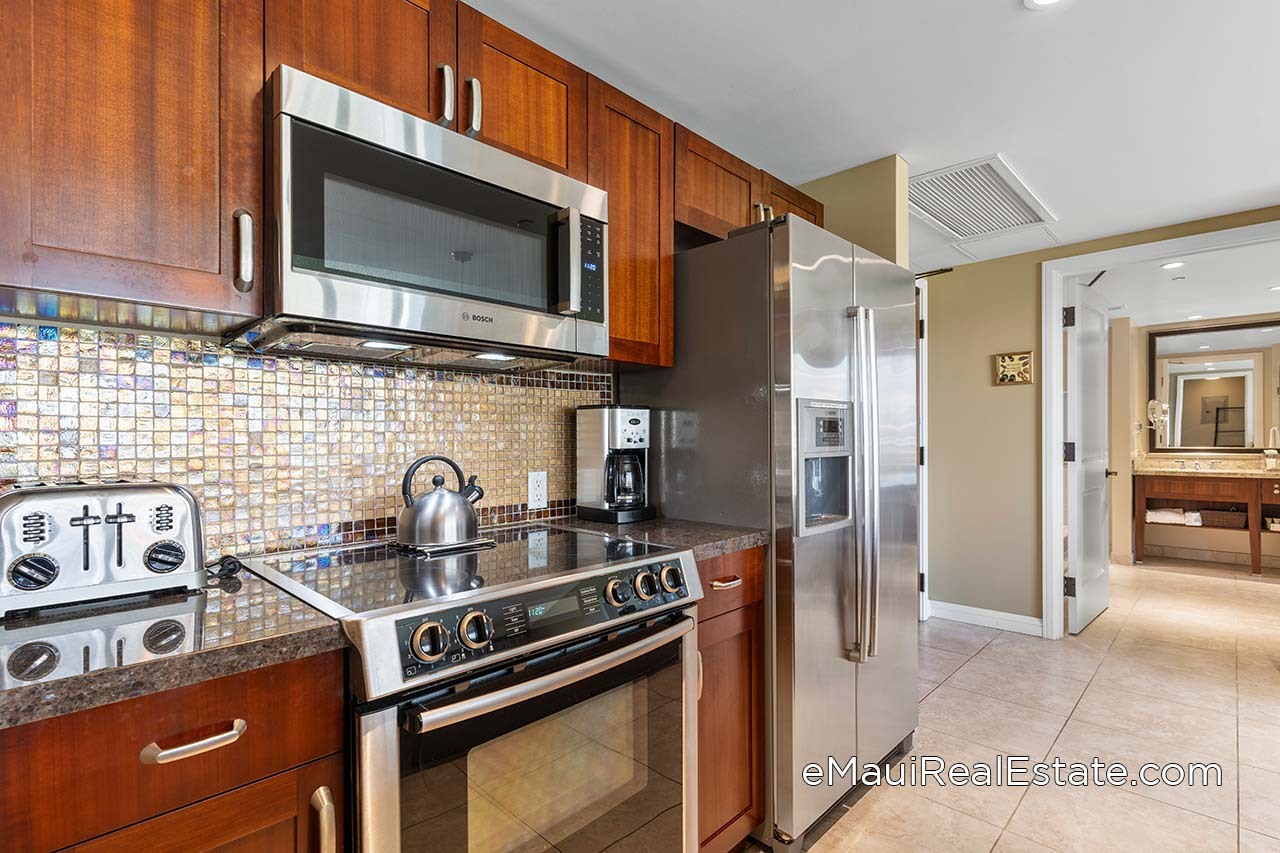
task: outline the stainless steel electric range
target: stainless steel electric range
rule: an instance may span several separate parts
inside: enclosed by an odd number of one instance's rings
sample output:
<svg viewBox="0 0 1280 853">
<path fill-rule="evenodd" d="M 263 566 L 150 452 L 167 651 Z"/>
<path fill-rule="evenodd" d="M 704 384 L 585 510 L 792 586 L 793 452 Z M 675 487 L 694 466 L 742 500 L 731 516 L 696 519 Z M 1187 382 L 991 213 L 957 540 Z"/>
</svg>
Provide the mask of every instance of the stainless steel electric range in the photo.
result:
<svg viewBox="0 0 1280 853">
<path fill-rule="evenodd" d="M 625 839 L 639 849 L 696 851 L 696 708 L 701 679 L 693 606 L 703 596 L 691 551 L 550 525 L 490 529 L 491 547 L 460 553 L 430 553 L 383 542 L 246 559 L 249 570 L 341 621 L 355 649 L 351 671 L 355 785 L 352 841 L 362 850 L 498 851 L 525 850 L 599 851 Z"/>
</svg>

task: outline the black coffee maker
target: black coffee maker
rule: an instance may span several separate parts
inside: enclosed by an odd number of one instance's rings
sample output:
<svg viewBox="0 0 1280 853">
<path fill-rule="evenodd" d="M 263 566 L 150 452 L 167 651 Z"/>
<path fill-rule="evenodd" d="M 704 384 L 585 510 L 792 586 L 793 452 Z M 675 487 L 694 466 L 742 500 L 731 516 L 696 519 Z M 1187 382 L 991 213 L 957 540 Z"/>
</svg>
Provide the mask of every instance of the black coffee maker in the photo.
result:
<svg viewBox="0 0 1280 853">
<path fill-rule="evenodd" d="M 577 408 L 577 509 L 579 518 L 620 524 L 654 518 L 657 511 L 650 505 L 648 483 L 649 411 L 647 407 L 607 405 Z"/>
</svg>

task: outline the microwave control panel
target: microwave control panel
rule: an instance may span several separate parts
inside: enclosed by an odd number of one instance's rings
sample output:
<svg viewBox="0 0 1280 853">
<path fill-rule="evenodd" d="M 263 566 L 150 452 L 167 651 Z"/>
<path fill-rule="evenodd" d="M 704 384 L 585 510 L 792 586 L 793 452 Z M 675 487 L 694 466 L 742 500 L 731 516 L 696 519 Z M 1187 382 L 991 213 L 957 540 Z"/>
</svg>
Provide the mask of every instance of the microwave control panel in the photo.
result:
<svg viewBox="0 0 1280 853">
<path fill-rule="evenodd" d="M 581 220 L 581 244 L 580 248 L 581 266 L 581 309 L 577 318 L 602 324 L 605 318 L 606 244 L 607 225 L 584 216 Z"/>
</svg>

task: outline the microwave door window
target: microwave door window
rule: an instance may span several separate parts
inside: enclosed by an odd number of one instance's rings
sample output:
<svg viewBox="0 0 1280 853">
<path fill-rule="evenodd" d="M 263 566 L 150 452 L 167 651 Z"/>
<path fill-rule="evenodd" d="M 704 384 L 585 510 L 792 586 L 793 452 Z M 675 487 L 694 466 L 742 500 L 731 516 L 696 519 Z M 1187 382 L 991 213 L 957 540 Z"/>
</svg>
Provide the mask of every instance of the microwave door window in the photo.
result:
<svg viewBox="0 0 1280 853">
<path fill-rule="evenodd" d="M 403 286 L 551 313 L 556 289 L 552 275 L 557 229 L 555 208 L 435 166 L 298 122 L 293 132 L 293 266 L 301 270 Z"/>
</svg>

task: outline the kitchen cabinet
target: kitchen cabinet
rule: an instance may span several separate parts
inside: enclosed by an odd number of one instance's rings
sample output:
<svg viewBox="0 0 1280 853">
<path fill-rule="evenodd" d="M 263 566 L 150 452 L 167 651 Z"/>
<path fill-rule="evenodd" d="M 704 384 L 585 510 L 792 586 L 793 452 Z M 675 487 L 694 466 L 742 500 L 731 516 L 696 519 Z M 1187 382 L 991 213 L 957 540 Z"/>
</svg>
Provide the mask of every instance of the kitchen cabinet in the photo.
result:
<svg viewBox="0 0 1280 853">
<path fill-rule="evenodd" d="M 0 284 L 246 316 L 261 313 L 261 286 L 235 283 L 251 264 L 239 262 L 241 250 L 251 254 L 253 271 L 261 268 L 263 139 L 262 116 L 263 9 L 260 0 L 44 0 L 13 0 L 0 7 L 0 85 L 6 105 L 0 140 L 7 161 L 0 175 Z"/>
<path fill-rule="evenodd" d="M 821 202 L 767 173 L 761 172 L 762 202 L 768 206 L 775 217 L 791 213 L 819 226 L 823 226 L 823 206 Z"/>
<path fill-rule="evenodd" d="M 608 257 L 610 356 L 614 360 L 662 366 L 674 364 L 673 288 L 674 202 L 674 125 L 671 120 L 593 76 L 588 81 L 588 126 L 589 134 L 588 183 L 605 189 L 609 195 Z"/>
<path fill-rule="evenodd" d="M 266 0 L 266 71 L 269 76 L 280 65 L 288 65 L 423 118 L 438 122 L 455 87 L 457 0 Z"/>
<path fill-rule="evenodd" d="M 216 850 L 220 853 L 257 853 L 261 851 L 309 853 L 327 853 L 342 849 L 344 773 L 343 756 L 333 756 L 271 777 L 69 848 L 77 853 L 134 853 L 140 849 L 155 853 L 185 853 L 196 850 Z"/>
<path fill-rule="evenodd" d="M 823 222 L 823 206 L 817 200 L 733 155 L 686 128 L 676 126 L 676 221 L 721 238 L 726 237 L 730 231 L 762 220 L 768 209 L 775 216 L 794 214 L 820 226 Z"/>
<path fill-rule="evenodd" d="M 676 125 L 675 171 L 676 175 L 675 208 L 676 221 L 721 238 L 727 237 L 730 231 L 761 220 L 760 170 L 682 126 Z"/>
<path fill-rule="evenodd" d="M 700 850 L 719 853 L 736 850 L 764 817 L 764 734 L 765 720 L 764 659 L 763 548 L 757 548 L 698 562 L 705 597 L 699 606 L 698 645 L 703 667 L 703 689 L 699 704 L 698 743 L 698 814 Z"/>
<path fill-rule="evenodd" d="M 483 141 L 582 181 L 587 180 L 587 75 L 582 69 L 473 9 L 459 3 L 457 45 L 459 101 L 459 127 Z"/>
<path fill-rule="evenodd" d="M 226 814 L 255 825 L 254 832 L 285 834 L 278 822 L 298 823 L 307 812 L 299 805 L 281 806 L 283 794 L 270 785 L 246 799 L 229 795 L 316 761 L 334 755 L 341 764 L 345 719 L 342 651 L 292 661 L 0 730 L 0 838 L 15 850 L 61 849 L 133 825 L 124 837 L 134 849 L 156 849 L 178 832 L 206 832 Z M 308 771 L 289 784 L 289 790 L 307 798 L 322 784 L 330 786 L 336 799 L 341 791 L 324 771 Z M 154 753 L 202 741 L 210 748 L 183 756 L 181 752 Z M 137 834 L 150 818 L 167 813 L 144 835 Z M 175 824 L 166 819 L 183 813 L 187 816 Z"/>
</svg>

